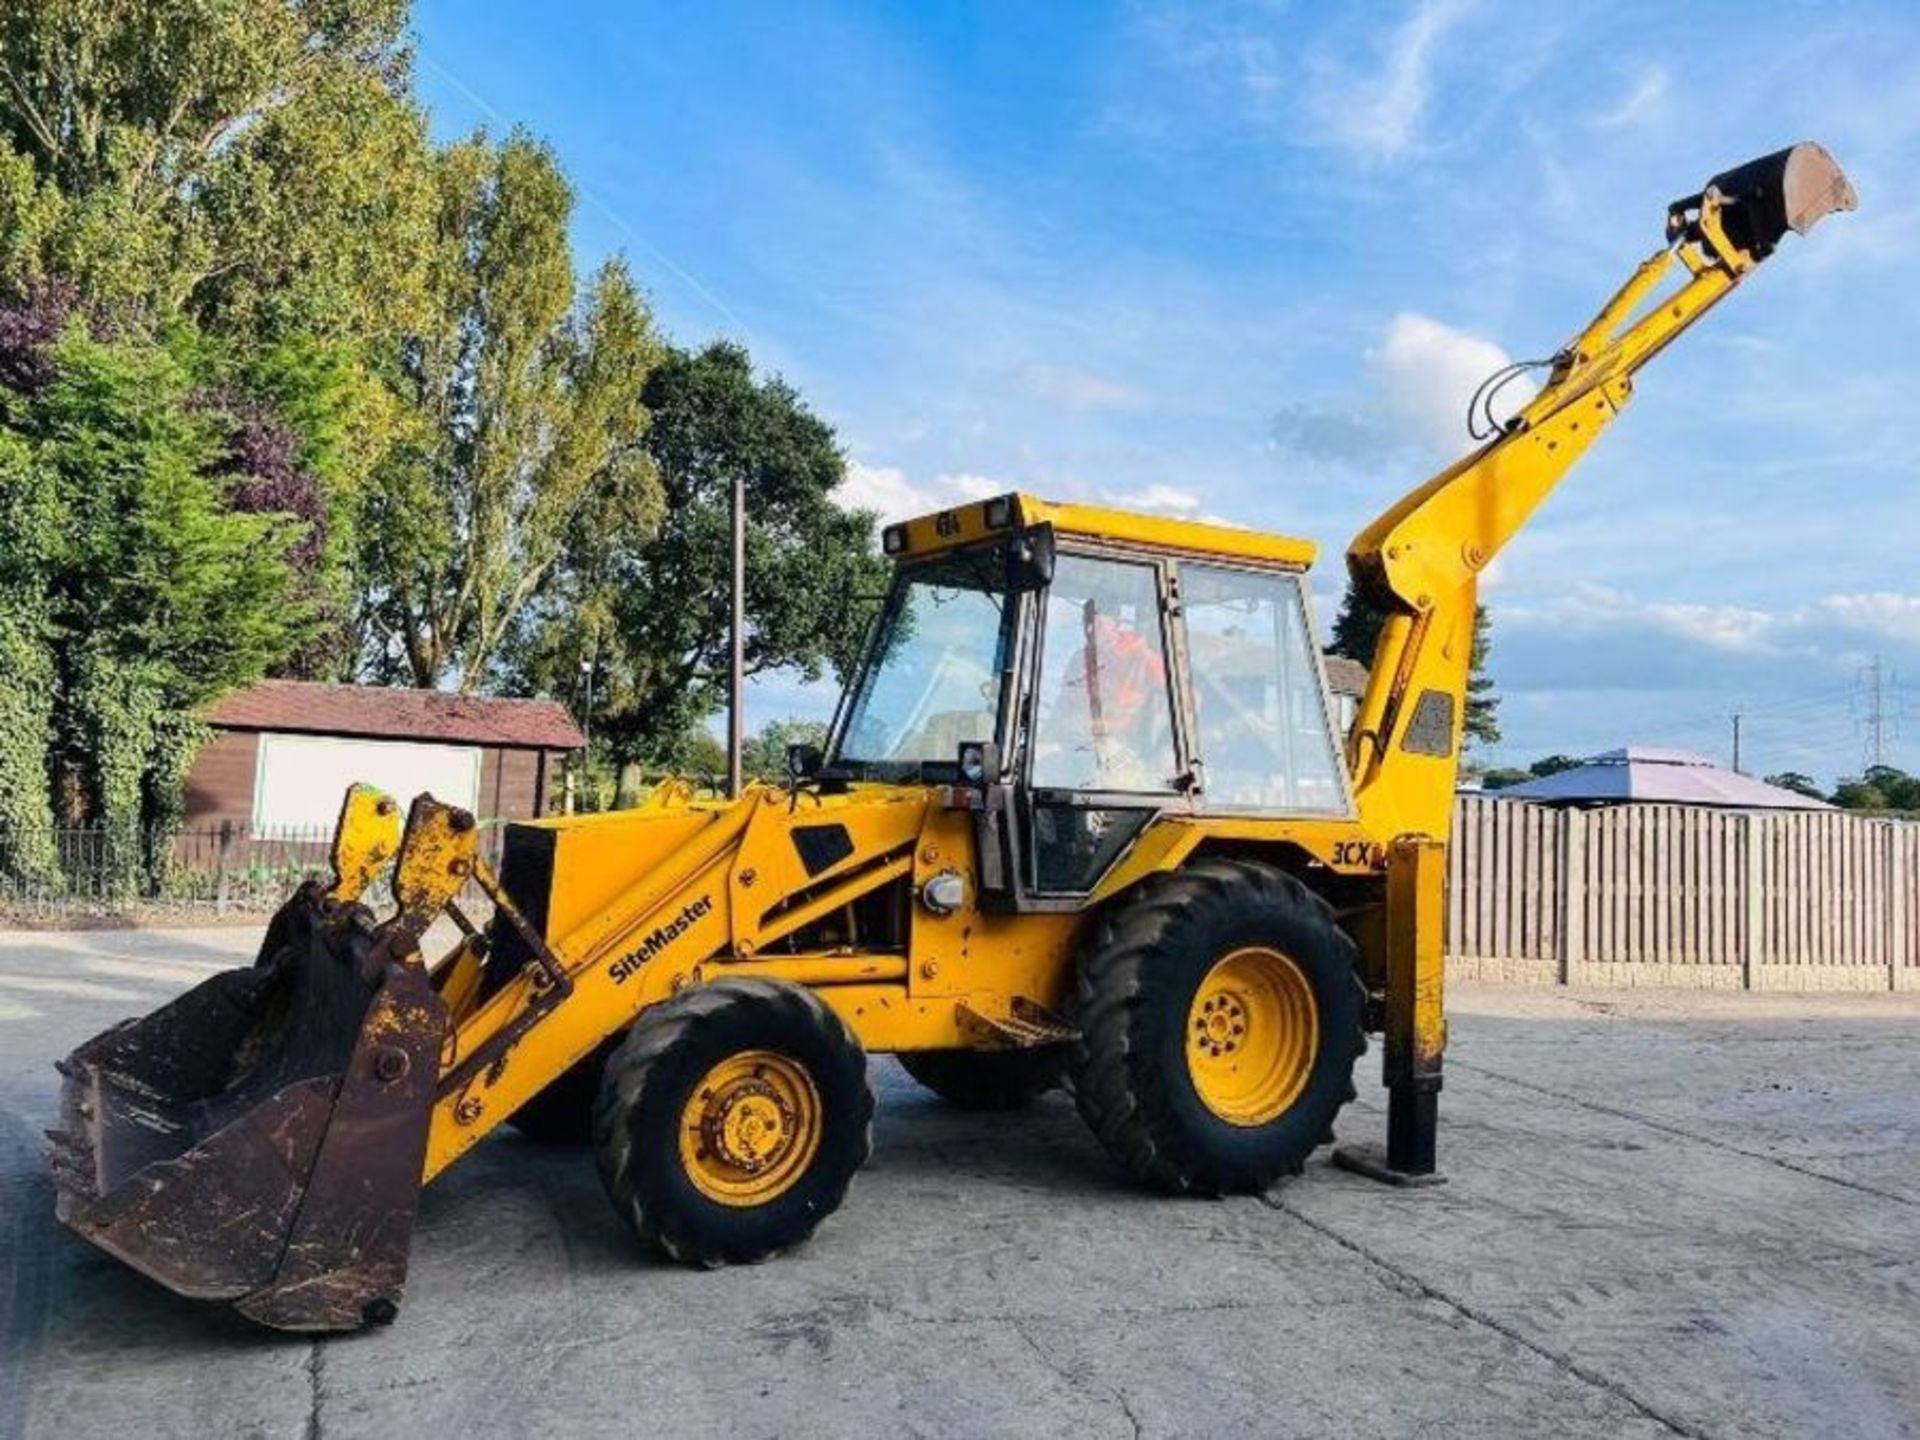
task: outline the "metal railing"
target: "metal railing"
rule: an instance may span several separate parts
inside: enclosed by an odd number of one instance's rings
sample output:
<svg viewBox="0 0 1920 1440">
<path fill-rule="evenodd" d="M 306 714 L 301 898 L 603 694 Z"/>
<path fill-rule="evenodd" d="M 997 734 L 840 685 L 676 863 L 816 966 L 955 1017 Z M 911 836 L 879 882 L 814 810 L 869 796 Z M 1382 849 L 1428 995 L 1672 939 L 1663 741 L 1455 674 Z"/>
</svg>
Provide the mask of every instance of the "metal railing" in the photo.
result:
<svg viewBox="0 0 1920 1440">
<path fill-rule="evenodd" d="M 62 827 L 40 832 L 0 832 L 0 911 L 31 917 L 47 917 L 178 912 L 216 916 L 271 913 L 308 878 L 328 876 L 332 827 L 256 827 L 239 822 L 155 832 L 103 826 Z M 481 857 L 497 870 L 504 829 L 499 822 L 482 822 Z M 462 905 L 486 907 L 483 893 L 471 880 L 458 898 Z M 377 911 L 391 902 L 383 885 L 366 898 Z"/>
</svg>

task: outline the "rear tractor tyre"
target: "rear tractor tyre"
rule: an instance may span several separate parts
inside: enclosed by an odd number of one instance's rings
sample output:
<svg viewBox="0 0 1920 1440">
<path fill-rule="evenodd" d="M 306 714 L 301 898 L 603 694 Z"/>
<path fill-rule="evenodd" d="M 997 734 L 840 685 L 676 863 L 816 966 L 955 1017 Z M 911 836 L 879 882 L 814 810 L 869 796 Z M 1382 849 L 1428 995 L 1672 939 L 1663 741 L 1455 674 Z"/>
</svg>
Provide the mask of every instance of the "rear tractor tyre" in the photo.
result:
<svg viewBox="0 0 1920 1440">
<path fill-rule="evenodd" d="M 1077 1018 L 1083 1035 L 1073 1048 L 1072 1073 L 1077 1106 L 1102 1143 L 1137 1179 L 1165 1191 L 1214 1195 L 1262 1191 L 1284 1176 L 1298 1175 L 1312 1150 L 1333 1139 L 1333 1119 L 1354 1093 L 1353 1066 L 1365 1048 L 1364 991 L 1355 968 L 1356 949 L 1324 901 L 1292 876 L 1258 863 L 1209 859 L 1154 879 L 1104 917 L 1078 973 Z"/>
<path fill-rule="evenodd" d="M 843 1021 L 810 991 L 781 981 L 725 978 L 685 993 L 642 1014 L 606 1063 L 593 1120 L 599 1172 L 612 1203 L 644 1243 L 683 1263 L 705 1268 L 756 1261 L 804 1241 L 843 1200 L 852 1178 L 870 1156 L 873 1100 L 863 1048 Z"/>
<path fill-rule="evenodd" d="M 1000 1050 L 947 1050 L 902 1052 L 896 1058 L 915 1081 L 956 1108 L 973 1111 L 1006 1111 L 1020 1108 L 1062 1083 L 1068 1059 L 1066 1047 L 1057 1044 L 1033 1048 Z"/>
</svg>

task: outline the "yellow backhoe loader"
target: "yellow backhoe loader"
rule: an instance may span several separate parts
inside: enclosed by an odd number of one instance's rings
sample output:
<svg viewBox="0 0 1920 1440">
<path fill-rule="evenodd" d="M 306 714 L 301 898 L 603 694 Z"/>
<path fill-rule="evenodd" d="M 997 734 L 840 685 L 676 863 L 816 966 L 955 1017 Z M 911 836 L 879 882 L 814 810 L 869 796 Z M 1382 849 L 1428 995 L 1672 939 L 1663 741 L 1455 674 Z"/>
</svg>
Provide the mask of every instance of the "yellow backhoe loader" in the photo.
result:
<svg viewBox="0 0 1920 1440">
<path fill-rule="evenodd" d="M 1627 405 L 1638 369 L 1740 283 L 1782 238 L 1855 201 L 1827 152 L 1808 142 L 1727 172 L 1669 210 L 1666 241 L 1549 364 L 1543 388 L 1479 448 L 1393 505 L 1350 548 L 1351 575 L 1389 613 L 1354 723 L 1337 735 L 1302 582 L 1316 548 L 1300 540 L 1007 494 L 885 528 L 894 575 L 868 649 L 820 754 L 796 747 L 788 783 L 713 802 L 668 785 L 638 810 L 510 825 L 497 875 L 479 859 L 473 817 L 422 795 L 408 811 L 369 789 L 349 793 L 334 844 L 333 883 L 305 887 L 274 917 L 254 967 L 220 974 L 148 1017 L 105 1032 L 69 1056 L 51 1161 L 61 1221 L 162 1284 L 287 1330 L 338 1330 L 394 1318 L 420 1189 L 501 1125 L 593 1144 L 608 1195 L 641 1240 L 696 1266 L 755 1260 L 803 1240 L 838 1206 L 870 1150 L 869 1054 L 896 1053 L 916 1080 L 960 1106 L 1011 1107 L 1064 1080 L 1098 1139 L 1140 1182 L 1176 1193 L 1254 1192 L 1294 1173 L 1331 1136 L 1369 1030 L 1384 1031 L 1389 1120 L 1385 1151 L 1339 1151 L 1344 1162 L 1386 1180 L 1431 1178 L 1442 1054 L 1443 883 L 1478 577 L 1580 455 Z M 443 912 L 464 930 L 448 955 L 424 958 L 421 937 Z M 482 931 L 453 902 L 470 878 L 495 902 Z M 362 901 L 390 870 L 393 911 L 380 919 Z"/>
</svg>

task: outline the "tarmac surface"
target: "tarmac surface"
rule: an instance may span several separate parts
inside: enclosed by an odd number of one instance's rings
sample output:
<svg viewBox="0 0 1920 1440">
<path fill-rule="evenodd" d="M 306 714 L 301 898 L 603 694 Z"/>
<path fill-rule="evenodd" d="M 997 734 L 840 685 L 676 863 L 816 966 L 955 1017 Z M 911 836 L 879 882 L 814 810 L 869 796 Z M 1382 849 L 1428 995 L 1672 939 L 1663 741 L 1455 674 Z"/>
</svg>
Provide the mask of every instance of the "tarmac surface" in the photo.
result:
<svg viewBox="0 0 1920 1440">
<path fill-rule="evenodd" d="M 1449 1185 L 1410 1192 L 1380 1187 L 1316 1161 L 1303 1177 L 1261 1198 L 1178 1202 L 1133 1191 L 1058 1094 L 1011 1118 L 960 1115 L 921 1093 L 891 1061 L 877 1061 L 877 1152 L 844 1206 L 803 1250 L 756 1267 L 695 1274 L 640 1255 L 602 1196 L 589 1154 L 500 1137 L 483 1145 L 424 1195 L 404 1307 L 393 1327 L 317 1343 L 256 1329 L 230 1312 L 172 1297 L 55 1225 L 41 1158 L 57 1092 L 52 1061 L 87 1036 L 252 951 L 253 931 L 0 933 L 0 1438 L 100 1436 L 693 1435 L 1913 1435 L 1920 1432 L 1920 996 L 1763 996 L 1456 987 L 1440 1149 Z M 1385 1122 L 1375 1052 L 1341 1138 L 1377 1140 Z"/>
</svg>

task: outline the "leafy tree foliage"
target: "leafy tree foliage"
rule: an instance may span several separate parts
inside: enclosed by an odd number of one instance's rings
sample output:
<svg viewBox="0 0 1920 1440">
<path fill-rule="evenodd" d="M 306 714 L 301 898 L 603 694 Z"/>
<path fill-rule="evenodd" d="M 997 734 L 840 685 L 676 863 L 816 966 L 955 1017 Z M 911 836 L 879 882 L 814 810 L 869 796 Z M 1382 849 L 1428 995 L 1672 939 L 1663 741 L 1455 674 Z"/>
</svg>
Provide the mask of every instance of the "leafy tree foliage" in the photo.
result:
<svg viewBox="0 0 1920 1440">
<path fill-rule="evenodd" d="M 1486 770 L 1479 776 L 1483 790 L 1493 791 L 1580 767 L 1587 762 L 1577 758 L 1557 753 L 1537 759 L 1524 769 L 1504 767 Z"/>
<path fill-rule="evenodd" d="M 521 684 L 545 689 L 596 650 L 610 663 L 594 726 L 618 761 L 672 766 L 689 734 L 725 703 L 730 612 L 730 499 L 733 476 L 743 476 L 747 500 L 746 671 L 795 670 L 809 680 L 850 668 L 886 571 L 874 545 L 872 516 L 840 509 L 830 495 L 845 471 L 832 429 L 809 410 L 785 381 L 758 378 L 744 349 L 720 342 L 697 352 L 672 350 L 649 378 L 644 399 L 651 418 L 645 445 L 664 493 L 664 517 L 657 536 L 640 548 L 610 547 L 573 553 L 554 596 L 523 629 L 513 663 Z"/>
<path fill-rule="evenodd" d="M 752 488 L 752 669 L 791 666 L 811 676 L 850 657 L 877 574 L 869 517 L 839 511 L 827 496 L 843 472 L 832 434 L 782 383 L 757 381 L 737 347 L 665 357 L 632 276 L 616 261 L 579 286 L 567 234 L 573 194 L 552 153 L 522 133 L 435 146 L 412 87 L 407 0 L 40 0 L 0 8 L 0 845 L 0 865 L 48 871 L 52 854 L 23 851 L 53 818 L 164 826 L 199 738 L 196 707 L 266 672 L 578 695 L 579 659 L 600 657 L 609 754 L 657 765 L 697 758 L 720 687 L 725 628 L 725 480 L 739 470 Z M 649 433 L 656 405 L 672 422 Z"/>
<path fill-rule="evenodd" d="M 1920 779 L 1896 767 L 1884 765 L 1868 766 L 1861 776 L 1841 779 L 1828 799 L 1842 809 L 1910 811 L 1920 810 Z"/>
<path fill-rule="evenodd" d="M 84 297 L 86 312 L 117 335 L 167 336 L 176 348 L 197 330 L 218 343 L 227 387 L 272 406 L 295 438 L 298 469 L 318 481 L 307 578 L 325 594 L 326 633 L 290 661 L 294 673 L 345 676 L 357 656 L 347 634 L 358 488 L 392 443 L 403 410 L 384 378 L 401 335 L 421 324 L 435 195 L 425 117 L 413 99 L 404 37 L 408 0 L 151 0 L 138 6 L 43 0 L 0 11 L 0 289 L 31 296 Z"/>
<path fill-rule="evenodd" d="M 1499 698 L 1487 669 L 1491 642 L 1489 615 L 1484 605 L 1476 605 L 1464 719 L 1466 745 L 1498 743 L 1501 737 L 1498 719 Z M 1350 581 L 1335 621 L 1329 651 L 1370 667 L 1388 611 L 1375 595 Z"/>
<path fill-rule="evenodd" d="M 364 514 L 365 609 L 375 673 L 428 687 L 450 680 L 469 692 L 487 683 L 504 642 L 565 561 L 586 570 L 606 555 L 645 543 L 659 520 L 662 495 L 643 441 L 649 424 L 644 388 L 661 352 L 647 310 L 622 263 L 604 266 L 577 307 L 567 230 L 573 195 L 551 152 L 518 133 L 497 147 L 479 135 L 438 157 L 439 211 L 431 269 L 433 314 L 429 326 L 403 343 L 401 388 L 415 423 L 375 478 Z"/>
<path fill-rule="evenodd" d="M 245 424 L 196 383 L 193 353 L 139 340 L 96 338 L 75 318 L 41 359 L 48 380 L 34 392 L 0 391 L 0 686 L 7 695 L 5 758 L 0 761 L 0 821 L 42 830 L 50 818 L 101 823 L 119 842 L 117 884 L 130 885 L 154 856 L 142 853 L 137 839 L 177 823 L 183 777 L 202 734 L 194 712 L 219 693 L 257 678 L 306 638 L 309 608 L 295 588 L 293 557 L 309 528 L 297 516 L 235 503 L 257 478 L 234 468 L 231 438 Z M 29 852 L 12 862 L 30 873 L 44 872 L 50 856 Z"/>
<path fill-rule="evenodd" d="M 1815 799 L 1826 800 L 1826 795 L 1812 777 L 1798 771 L 1788 771 L 1765 776 L 1765 783 Z"/>
<path fill-rule="evenodd" d="M 155 0 L 137 5 L 102 5 L 90 0 L 35 0 L 0 13 L 0 260 L 11 273 L 68 277 L 96 303 L 124 315 L 170 316 L 210 283 L 252 292 L 289 291 L 288 274 L 305 256 L 341 269 L 371 254 L 357 247 L 331 255 L 316 240 L 323 229 L 340 241 L 353 233 L 351 207 L 310 206 L 303 215 L 277 200 L 315 200 L 286 183 L 304 172 L 320 187 L 359 171 L 352 185 L 390 187 L 390 173 L 375 169 L 379 149 L 342 156 L 334 139 L 349 132 L 382 93 L 393 100 L 403 85 L 406 0 Z M 381 266 L 355 282 L 361 297 L 377 295 Z M 281 153 L 289 136 L 299 136 L 298 154 Z M 237 228 L 231 224 L 246 206 L 258 207 Z M 284 123 L 288 111 L 306 120 Z"/>
<path fill-rule="evenodd" d="M 778 782 L 787 778 L 787 752 L 790 745 L 804 744 L 824 748 L 827 726 L 821 722 L 789 717 L 769 722 L 759 731 L 747 737 L 743 746 L 742 768 L 745 777 Z"/>
</svg>

